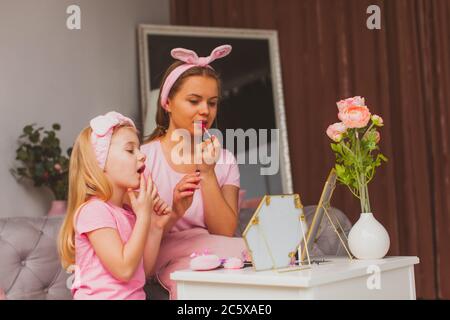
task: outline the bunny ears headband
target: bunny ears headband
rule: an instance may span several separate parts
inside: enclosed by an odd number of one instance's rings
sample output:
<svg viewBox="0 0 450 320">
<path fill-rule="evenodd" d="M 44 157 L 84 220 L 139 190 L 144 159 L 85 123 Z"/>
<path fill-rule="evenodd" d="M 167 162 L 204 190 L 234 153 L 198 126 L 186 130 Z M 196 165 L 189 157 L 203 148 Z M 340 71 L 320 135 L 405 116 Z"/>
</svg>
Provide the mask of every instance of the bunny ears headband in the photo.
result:
<svg viewBox="0 0 450 320">
<path fill-rule="evenodd" d="M 183 73 L 189 69 L 197 66 L 206 67 L 213 69 L 209 64 L 215 60 L 222 58 L 226 56 L 231 52 L 232 48 L 230 45 L 222 45 L 213 49 L 209 56 L 205 57 L 199 57 L 194 51 L 182 48 L 176 48 L 171 50 L 171 56 L 176 59 L 185 62 L 185 63 L 179 66 L 173 70 L 167 77 L 165 81 L 161 90 L 161 96 L 160 100 L 162 108 L 166 109 L 167 99 L 170 91 L 172 87 L 175 82 L 181 75 Z"/>
<path fill-rule="evenodd" d="M 111 111 L 104 115 L 97 116 L 90 121 L 90 126 L 92 130 L 90 140 L 93 147 L 96 158 L 99 165 L 101 169 L 105 168 L 106 161 L 110 144 L 111 142 L 113 131 L 116 126 L 123 125 L 129 125 L 136 128 L 134 122 L 130 118 L 126 117 L 119 113 L 114 111 Z"/>
</svg>

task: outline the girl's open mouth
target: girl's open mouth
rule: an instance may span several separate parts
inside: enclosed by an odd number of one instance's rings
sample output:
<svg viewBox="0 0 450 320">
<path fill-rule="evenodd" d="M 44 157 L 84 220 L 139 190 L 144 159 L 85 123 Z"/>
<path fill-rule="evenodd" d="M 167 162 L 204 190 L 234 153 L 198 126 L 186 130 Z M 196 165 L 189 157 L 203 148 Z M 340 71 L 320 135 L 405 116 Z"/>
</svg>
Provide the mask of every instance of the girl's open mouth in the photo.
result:
<svg viewBox="0 0 450 320">
<path fill-rule="evenodd" d="M 140 174 L 142 174 L 144 171 L 146 167 L 147 166 L 143 165 L 136 171 Z"/>
</svg>

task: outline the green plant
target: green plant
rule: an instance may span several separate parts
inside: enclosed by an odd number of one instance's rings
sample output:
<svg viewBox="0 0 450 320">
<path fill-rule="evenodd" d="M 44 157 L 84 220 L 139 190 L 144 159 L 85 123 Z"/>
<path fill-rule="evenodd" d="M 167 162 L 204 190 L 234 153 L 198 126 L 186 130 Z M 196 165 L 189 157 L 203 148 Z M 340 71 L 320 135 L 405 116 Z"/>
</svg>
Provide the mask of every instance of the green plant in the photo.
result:
<svg viewBox="0 0 450 320">
<path fill-rule="evenodd" d="M 335 168 L 338 181 L 347 186 L 354 196 L 360 200 L 361 208 L 362 212 L 371 212 L 368 185 L 374 177 L 376 168 L 380 166 L 382 162 L 389 160 L 379 150 L 380 132 L 376 129 L 383 126 L 383 119 L 377 115 L 371 115 L 370 111 L 365 105 L 364 99 L 359 96 L 342 100 L 337 103 L 339 111 L 338 117 L 342 122 L 336 123 L 328 127 L 327 134 L 334 142 L 331 147 L 335 154 L 336 158 Z"/>
<path fill-rule="evenodd" d="M 63 154 L 60 146 L 60 142 L 55 133 L 61 129 L 60 124 L 54 123 L 51 130 L 44 130 L 44 127 L 35 128 L 35 124 L 28 125 L 23 128 L 23 133 L 19 138 L 19 146 L 16 152 L 16 158 L 21 164 L 17 167 L 10 170 L 13 175 L 19 182 L 24 178 L 31 179 L 36 187 L 44 186 L 50 188 L 57 200 L 66 200 L 68 188 L 68 172 L 70 155 L 72 148 L 67 149 L 67 157 Z"/>
</svg>

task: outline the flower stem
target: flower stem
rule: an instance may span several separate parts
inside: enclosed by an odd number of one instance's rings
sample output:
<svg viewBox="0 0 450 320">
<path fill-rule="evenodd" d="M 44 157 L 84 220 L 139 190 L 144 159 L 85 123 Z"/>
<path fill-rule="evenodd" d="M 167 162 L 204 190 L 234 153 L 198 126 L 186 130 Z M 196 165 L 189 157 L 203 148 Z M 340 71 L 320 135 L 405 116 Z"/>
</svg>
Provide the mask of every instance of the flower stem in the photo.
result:
<svg viewBox="0 0 450 320">
<path fill-rule="evenodd" d="M 366 203 L 365 197 L 366 195 L 364 189 L 364 185 L 360 178 L 358 180 L 359 188 L 359 192 L 361 196 L 360 201 L 361 208 L 362 212 L 365 212 L 365 201 Z"/>
<path fill-rule="evenodd" d="M 348 185 L 347 184 L 348 189 L 352 192 L 353 195 L 359 199 L 360 199 L 360 196 L 354 192 L 352 188 Z"/>
<path fill-rule="evenodd" d="M 366 195 L 364 191 L 364 180 L 362 175 L 360 172 L 360 170 L 357 170 L 358 183 L 359 187 L 359 193 L 361 196 L 360 200 L 361 208 L 364 212 L 365 202 L 365 197 Z M 357 148 L 358 152 L 357 157 L 358 165 L 358 169 L 361 169 L 360 162 L 360 145 L 358 137 L 357 139 Z"/>
<path fill-rule="evenodd" d="M 366 206 L 368 211 L 366 212 L 372 212 L 371 209 L 369 197 L 368 186 L 367 182 L 365 186 L 366 198 Z"/>
<path fill-rule="evenodd" d="M 357 130 L 355 130 L 356 144 L 356 156 L 357 170 L 356 174 L 358 183 L 358 187 L 360 196 L 360 204 L 362 212 L 370 212 L 370 207 L 368 191 L 367 183 L 365 175 L 365 171 L 363 165 L 361 157 L 361 148 L 360 141 Z"/>
<path fill-rule="evenodd" d="M 354 157 L 354 154 L 352 150 L 345 145 L 345 143 L 342 143 L 342 144 L 345 148 L 345 149 L 349 151 L 349 153 L 353 155 Z"/>
<path fill-rule="evenodd" d="M 369 127 L 364 133 L 361 139 L 365 139 L 364 138 L 369 131 L 371 130 L 374 125 L 373 122 Z"/>
</svg>

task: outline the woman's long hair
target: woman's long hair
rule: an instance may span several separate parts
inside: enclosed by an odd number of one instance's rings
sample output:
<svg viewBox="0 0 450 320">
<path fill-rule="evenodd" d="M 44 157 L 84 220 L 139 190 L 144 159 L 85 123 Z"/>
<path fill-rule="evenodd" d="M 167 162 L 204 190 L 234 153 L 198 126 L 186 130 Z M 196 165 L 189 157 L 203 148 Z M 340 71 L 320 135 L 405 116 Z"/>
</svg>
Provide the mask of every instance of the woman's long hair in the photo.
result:
<svg viewBox="0 0 450 320">
<path fill-rule="evenodd" d="M 165 135 L 170 123 L 170 119 L 169 112 L 160 106 L 161 100 L 161 90 L 169 74 L 177 67 L 185 63 L 177 60 L 168 68 L 163 76 L 160 86 L 159 95 L 157 100 L 157 104 L 156 109 L 157 110 L 155 119 L 157 126 L 151 134 L 144 139 L 144 144 L 154 140 L 160 137 Z M 180 89 L 183 84 L 188 77 L 195 76 L 203 76 L 210 77 L 216 80 L 218 88 L 219 96 L 219 100 L 220 102 L 221 85 L 221 81 L 218 73 L 214 70 L 210 68 L 206 67 L 197 66 L 189 69 L 180 75 L 180 77 L 176 80 L 168 94 L 168 98 L 172 99 Z"/>
</svg>

